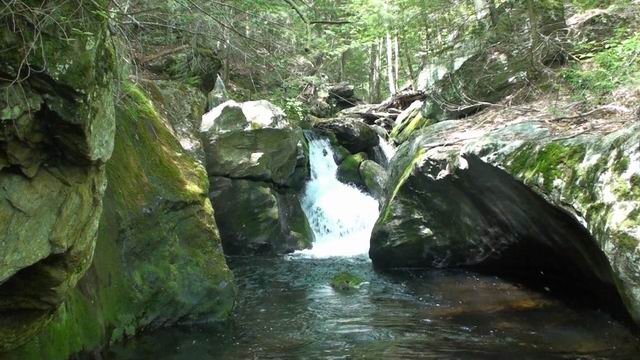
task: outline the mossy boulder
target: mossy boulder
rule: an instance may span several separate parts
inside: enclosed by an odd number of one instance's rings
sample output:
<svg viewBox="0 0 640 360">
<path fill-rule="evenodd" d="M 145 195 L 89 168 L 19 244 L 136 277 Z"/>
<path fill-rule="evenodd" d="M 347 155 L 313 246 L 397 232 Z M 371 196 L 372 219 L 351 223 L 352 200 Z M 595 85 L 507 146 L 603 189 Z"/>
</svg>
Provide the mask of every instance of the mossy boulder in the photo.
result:
<svg viewBox="0 0 640 360">
<path fill-rule="evenodd" d="M 355 154 L 361 152 L 366 152 L 379 144 L 379 138 L 377 132 L 367 124 L 359 120 L 344 118 L 340 118 L 321 121 L 314 124 L 314 128 L 322 131 L 331 133 L 335 135 L 338 144 L 347 149 L 350 153 Z"/>
<path fill-rule="evenodd" d="M 419 88 L 425 91 L 426 98 L 422 107 L 422 118 L 434 121 L 439 121 L 463 118 L 501 100 L 515 89 L 541 76 L 546 67 L 561 64 L 566 61 L 566 30 L 564 5 L 560 2 L 536 3 L 534 18 L 530 17 L 528 6 L 523 3 L 513 2 L 505 2 L 497 7 L 493 24 L 486 24 L 493 29 L 488 37 L 471 34 L 454 40 L 436 56 L 430 58 L 419 76 Z"/>
<path fill-rule="evenodd" d="M 364 281 L 361 277 L 349 272 L 342 272 L 335 275 L 332 279 L 330 283 L 331 287 L 338 291 L 352 291 L 356 290 L 360 288 Z"/>
<path fill-rule="evenodd" d="M 367 191 L 369 193 L 375 198 L 380 201 L 384 195 L 384 187 L 387 176 L 387 172 L 382 166 L 375 162 L 370 160 L 364 160 L 360 165 L 358 169 L 360 176 Z"/>
<path fill-rule="evenodd" d="M 353 155 L 349 155 L 339 164 L 336 175 L 338 180 L 344 183 L 350 184 L 356 186 L 364 186 L 364 182 L 362 178 L 359 170 L 361 163 L 368 159 L 366 153 L 361 152 Z"/>
<path fill-rule="evenodd" d="M 286 253 L 295 250 L 310 247 L 313 240 L 313 234 L 295 193 L 276 190 L 272 184 L 262 182 L 240 179 L 231 179 L 224 177 L 211 177 L 211 191 L 210 196 L 216 208 L 216 220 L 219 225 L 225 253 L 234 255 L 246 254 Z"/>
<path fill-rule="evenodd" d="M 205 94 L 212 90 L 215 86 L 217 75 L 220 71 L 222 67 L 222 62 L 212 49 L 196 46 L 198 45 L 174 45 L 174 51 L 167 52 L 167 45 L 166 40 L 158 44 L 150 44 L 146 51 L 150 52 L 157 51 L 157 53 L 150 53 L 147 59 L 142 59 L 145 67 L 150 71 L 161 76 L 166 79 L 171 80 L 198 87 Z M 167 38 L 166 31 L 163 31 L 161 37 Z M 145 40 L 149 40 L 149 34 L 145 34 Z"/>
<path fill-rule="evenodd" d="M 117 110 L 117 129 L 113 156 L 106 166 L 108 182 L 93 261 L 90 268 L 45 328 L 29 342 L 4 356 L 8 359 L 67 359 L 72 354 L 82 351 L 89 351 L 133 335 L 142 330 L 175 324 L 224 320 L 234 305 L 235 288 L 233 277 L 225 262 L 211 204 L 207 196 L 208 182 L 205 170 L 195 159 L 183 150 L 171 131 L 168 123 L 143 89 L 126 83 Z"/>
<path fill-rule="evenodd" d="M 308 173 L 308 151 L 302 130 L 289 124 L 282 110 L 265 101 L 254 101 L 240 104 L 232 101 L 228 101 L 203 116 L 201 128 L 205 150 L 208 175 L 213 176 L 223 176 L 236 179 L 252 179 L 258 181 L 271 182 L 277 185 L 300 189 Z"/>
<path fill-rule="evenodd" d="M 52 1 L 44 3 L 27 2 L 33 7 L 18 15 L 13 12 L 17 4 L 8 4 L 0 17 L 0 25 L 5 29 L 0 37 L 0 67 L 3 79 L 0 83 L 0 245 L 0 353 L 25 343 L 46 326 L 62 303 L 69 297 L 91 263 L 94 251 L 106 182 L 103 163 L 111 157 L 115 127 L 113 102 L 115 57 L 105 18 L 98 13 L 106 8 L 106 1 L 96 1 L 86 6 L 86 11 L 79 17 L 76 4 L 60 1 Z M 82 33 L 73 33 L 74 26 L 82 26 Z M 62 20 L 74 17 L 75 22 Z"/>
<path fill-rule="evenodd" d="M 314 237 L 307 220 L 300 206 L 298 196 L 309 173 L 308 145 L 301 128 L 290 124 L 282 110 L 267 101 L 256 101 L 241 103 L 227 101 L 205 114 L 202 119 L 201 129 L 206 155 L 207 170 L 211 183 L 210 197 L 216 210 L 216 219 L 220 228 L 224 249 L 227 254 L 250 254 L 283 253 L 310 247 Z"/>
<path fill-rule="evenodd" d="M 149 95 L 157 109 L 164 119 L 169 121 L 169 127 L 173 134 L 179 141 L 183 149 L 194 157 L 200 162 L 204 164 L 204 152 L 200 137 L 199 129 L 202 114 L 206 106 L 206 98 L 202 92 L 194 87 L 178 81 L 168 80 L 150 80 L 140 79 L 141 84 Z"/>
<path fill-rule="evenodd" d="M 639 124 L 603 137 L 599 134 L 563 136 L 554 136 L 549 124 L 541 122 L 522 122 L 494 130 L 487 128 L 471 136 L 461 136 L 470 126 L 458 121 L 441 122 L 419 131 L 412 139 L 401 146 L 391 165 L 381 214 L 373 230 L 370 254 L 375 265 L 381 267 L 409 266 L 420 267 L 470 267 L 518 278 L 558 293 L 570 289 L 623 318 L 629 315 L 637 322 L 640 318 L 638 255 L 640 194 L 638 183 L 640 169 Z"/>
</svg>

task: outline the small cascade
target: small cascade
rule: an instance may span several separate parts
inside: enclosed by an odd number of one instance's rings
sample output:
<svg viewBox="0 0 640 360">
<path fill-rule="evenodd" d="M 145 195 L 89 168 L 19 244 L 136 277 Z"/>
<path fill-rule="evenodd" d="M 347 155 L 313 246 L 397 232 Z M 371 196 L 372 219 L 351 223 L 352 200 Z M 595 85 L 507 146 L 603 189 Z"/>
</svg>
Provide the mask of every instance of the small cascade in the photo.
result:
<svg viewBox="0 0 640 360">
<path fill-rule="evenodd" d="M 379 146 L 382 151 L 384 154 L 387 160 L 387 162 L 391 162 L 390 161 L 395 154 L 396 150 L 394 146 L 385 140 L 383 137 L 379 136 Z"/>
<path fill-rule="evenodd" d="M 336 179 L 337 166 L 334 160 L 334 155 L 330 142 L 326 139 L 318 137 L 314 134 L 308 132 L 311 173 L 311 178 L 306 187 L 302 202 L 303 209 L 306 214 L 316 239 L 312 249 L 300 251 L 295 254 L 310 257 L 323 257 L 354 256 L 368 253 L 371 232 L 379 213 L 377 201 L 356 188 L 340 182 Z"/>
</svg>

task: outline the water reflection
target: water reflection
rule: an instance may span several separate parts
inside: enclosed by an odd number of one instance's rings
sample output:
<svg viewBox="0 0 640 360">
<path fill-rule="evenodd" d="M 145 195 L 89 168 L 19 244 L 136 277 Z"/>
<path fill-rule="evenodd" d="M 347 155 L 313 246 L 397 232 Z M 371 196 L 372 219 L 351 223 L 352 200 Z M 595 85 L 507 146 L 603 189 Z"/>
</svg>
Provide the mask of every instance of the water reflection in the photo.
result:
<svg viewBox="0 0 640 360">
<path fill-rule="evenodd" d="M 298 259 L 249 259 L 237 258 L 230 260 L 240 288 L 240 300 L 232 321 L 217 328 L 168 329 L 146 335 L 110 350 L 104 358 L 113 359 L 395 359 L 640 359 L 638 340 L 625 328 L 604 314 L 593 311 L 571 309 L 543 294 L 530 291 L 496 278 L 464 272 L 438 272 L 381 274 L 374 272 L 367 258 Z M 333 275 L 343 271 L 350 271 L 365 279 L 366 283 L 357 290 L 349 292 L 336 292 L 328 285 Z"/>
</svg>

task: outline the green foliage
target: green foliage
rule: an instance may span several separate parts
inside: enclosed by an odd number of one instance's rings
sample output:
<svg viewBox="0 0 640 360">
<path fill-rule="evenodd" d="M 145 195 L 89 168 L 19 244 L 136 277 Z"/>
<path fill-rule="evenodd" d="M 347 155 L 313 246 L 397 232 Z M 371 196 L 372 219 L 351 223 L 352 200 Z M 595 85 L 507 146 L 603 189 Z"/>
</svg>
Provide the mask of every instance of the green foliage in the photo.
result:
<svg viewBox="0 0 640 360">
<path fill-rule="evenodd" d="M 585 10 L 589 9 L 598 8 L 604 8 L 609 6 L 616 1 L 612 0 L 573 0 L 572 3 L 575 6 L 579 9 Z"/>
<path fill-rule="evenodd" d="M 561 73 L 563 77 L 574 91 L 577 96 L 598 102 L 606 101 L 613 90 L 620 86 L 638 84 L 640 80 L 640 38 L 640 34 L 624 35 L 627 31 L 619 31 L 619 35 L 605 43 L 604 47 L 600 48 L 593 42 L 580 45 L 582 50 L 587 49 L 592 50 L 580 55 L 587 60 L 572 65 Z"/>
<path fill-rule="evenodd" d="M 282 108 L 290 121 L 295 124 L 301 124 L 304 120 L 307 114 L 309 114 L 309 109 L 307 105 L 299 99 L 295 98 L 288 97 L 286 98 L 281 98 L 273 99 L 273 102 L 278 106 Z"/>
</svg>

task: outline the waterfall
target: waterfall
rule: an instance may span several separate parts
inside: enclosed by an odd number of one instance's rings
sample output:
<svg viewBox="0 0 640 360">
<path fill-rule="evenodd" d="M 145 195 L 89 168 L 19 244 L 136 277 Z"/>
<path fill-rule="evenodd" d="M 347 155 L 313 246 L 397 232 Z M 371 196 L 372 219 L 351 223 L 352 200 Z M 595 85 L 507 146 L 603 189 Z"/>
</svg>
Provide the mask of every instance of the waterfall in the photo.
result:
<svg viewBox="0 0 640 360">
<path fill-rule="evenodd" d="M 308 218 L 316 239 L 312 249 L 297 252 L 298 255 L 313 257 L 353 256 L 368 253 L 371 232 L 379 213 L 377 201 L 356 188 L 340 182 L 336 178 L 337 166 L 334 160 L 334 153 L 328 140 L 310 133 L 308 134 L 311 172 L 311 179 L 306 185 L 302 203 L 302 207 Z"/>
<path fill-rule="evenodd" d="M 385 140 L 383 137 L 379 136 L 379 146 L 384 154 L 386 158 L 387 162 L 389 162 L 393 156 L 394 156 L 396 151 L 395 147 Z"/>
</svg>

